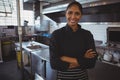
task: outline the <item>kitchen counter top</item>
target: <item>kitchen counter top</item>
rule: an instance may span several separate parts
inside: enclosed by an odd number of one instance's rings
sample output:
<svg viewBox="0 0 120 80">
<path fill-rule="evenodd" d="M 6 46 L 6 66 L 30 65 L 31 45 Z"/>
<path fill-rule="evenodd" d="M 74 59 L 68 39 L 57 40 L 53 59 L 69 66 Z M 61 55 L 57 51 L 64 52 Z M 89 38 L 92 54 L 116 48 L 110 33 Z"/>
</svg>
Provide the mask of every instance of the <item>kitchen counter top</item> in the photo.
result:
<svg viewBox="0 0 120 80">
<path fill-rule="evenodd" d="M 48 48 L 50 47 L 46 45 L 38 42 L 32 41 L 33 42 L 30 41 L 28 42 L 22 42 L 22 48 L 31 52 L 41 49 L 39 50 L 43 49 Z M 27 47 L 32 46 L 30 47 L 34 46 L 32 47 L 37 46 L 36 45 L 41 47 L 39 49 L 35 48 L 37 49 L 31 49 Z M 14 44 L 17 46 L 20 47 L 20 43 L 19 42 Z"/>
<path fill-rule="evenodd" d="M 31 53 L 32 54 L 39 56 L 39 58 L 43 59 L 44 60 L 49 61 L 49 46 L 43 44 L 38 42 L 32 41 L 34 42 L 22 42 L 22 48 L 27 51 Z M 30 46 L 32 47 L 37 46 L 41 46 L 39 47 L 35 48 L 37 49 L 32 48 L 34 49 L 27 48 Z M 20 43 L 15 43 L 16 47 L 20 47 Z M 32 43 L 33 46 L 31 46 Z"/>
</svg>

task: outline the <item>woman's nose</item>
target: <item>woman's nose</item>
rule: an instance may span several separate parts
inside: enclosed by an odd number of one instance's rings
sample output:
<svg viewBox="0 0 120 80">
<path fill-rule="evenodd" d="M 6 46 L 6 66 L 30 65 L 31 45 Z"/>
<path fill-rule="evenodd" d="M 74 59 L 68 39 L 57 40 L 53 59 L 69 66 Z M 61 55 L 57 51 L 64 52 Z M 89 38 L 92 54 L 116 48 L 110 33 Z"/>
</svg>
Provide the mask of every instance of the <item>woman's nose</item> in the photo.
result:
<svg viewBox="0 0 120 80">
<path fill-rule="evenodd" d="M 75 18 L 76 17 L 74 13 L 73 15 L 72 13 L 71 18 Z"/>
</svg>

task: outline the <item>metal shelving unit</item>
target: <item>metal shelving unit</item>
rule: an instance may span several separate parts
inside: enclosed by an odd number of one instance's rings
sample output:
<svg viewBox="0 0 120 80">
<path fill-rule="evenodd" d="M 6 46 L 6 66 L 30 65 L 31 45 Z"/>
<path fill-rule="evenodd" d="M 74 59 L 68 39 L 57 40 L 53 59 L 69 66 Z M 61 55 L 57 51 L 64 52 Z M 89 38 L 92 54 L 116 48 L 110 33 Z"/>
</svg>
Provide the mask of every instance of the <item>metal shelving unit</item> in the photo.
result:
<svg viewBox="0 0 120 80">
<path fill-rule="evenodd" d="M 120 63 L 116 63 L 116 64 L 109 62 L 102 60 L 102 62 L 107 64 L 115 66 L 120 67 Z"/>
<path fill-rule="evenodd" d="M 120 67 L 120 61 L 115 63 L 114 64 L 114 60 L 113 57 L 114 59 L 113 54 L 114 54 L 116 53 L 111 53 L 112 50 L 113 52 L 116 51 L 120 51 L 120 48 L 114 47 L 101 46 L 97 46 L 97 49 L 100 49 L 98 50 L 99 56 L 99 60 L 104 63 L 115 66 Z M 107 51 L 112 54 L 112 60 L 111 61 L 107 61 L 103 59 L 103 57 L 105 53 L 105 51 Z M 120 53 L 119 52 L 119 54 L 120 54 Z"/>
</svg>

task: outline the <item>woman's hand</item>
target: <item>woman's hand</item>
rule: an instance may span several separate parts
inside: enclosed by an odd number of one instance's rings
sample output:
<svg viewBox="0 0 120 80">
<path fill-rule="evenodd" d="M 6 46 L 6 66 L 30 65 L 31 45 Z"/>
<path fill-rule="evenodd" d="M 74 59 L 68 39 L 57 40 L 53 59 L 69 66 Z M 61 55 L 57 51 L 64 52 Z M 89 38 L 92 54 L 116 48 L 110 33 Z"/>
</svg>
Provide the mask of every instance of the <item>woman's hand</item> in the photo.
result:
<svg viewBox="0 0 120 80">
<path fill-rule="evenodd" d="M 96 52 L 94 51 L 92 50 L 94 49 L 91 49 L 87 50 L 84 56 L 86 58 L 94 58 L 96 56 Z"/>
<path fill-rule="evenodd" d="M 70 63 L 77 63 L 77 62 L 76 58 L 74 58 L 66 56 L 62 56 L 61 59 L 63 61 Z"/>
<path fill-rule="evenodd" d="M 69 66 L 69 68 L 75 68 L 81 65 L 77 64 L 71 63 Z"/>
<path fill-rule="evenodd" d="M 80 66 L 79 63 L 78 63 L 76 58 L 69 57 L 65 56 L 62 56 L 61 59 L 63 61 L 70 63 L 69 68 L 74 68 Z"/>
</svg>

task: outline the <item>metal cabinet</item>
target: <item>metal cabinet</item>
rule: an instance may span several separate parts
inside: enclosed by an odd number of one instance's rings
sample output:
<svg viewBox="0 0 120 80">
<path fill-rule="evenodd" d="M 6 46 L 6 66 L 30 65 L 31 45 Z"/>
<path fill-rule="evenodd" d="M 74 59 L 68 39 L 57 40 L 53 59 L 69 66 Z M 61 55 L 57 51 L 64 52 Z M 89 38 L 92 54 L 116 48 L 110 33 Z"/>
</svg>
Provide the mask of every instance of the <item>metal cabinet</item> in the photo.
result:
<svg viewBox="0 0 120 80">
<path fill-rule="evenodd" d="M 52 69 L 50 65 L 50 62 L 45 60 L 44 60 L 38 56 L 34 55 L 32 55 L 32 70 L 35 75 L 36 73 L 44 79 L 47 80 L 56 80 L 57 71 Z"/>
<path fill-rule="evenodd" d="M 57 71 L 52 69 L 50 65 L 50 62 L 46 62 L 46 80 L 56 80 L 57 75 Z"/>
<path fill-rule="evenodd" d="M 36 73 L 42 77 L 45 78 L 45 65 L 44 67 L 45 63 L 40 57 L 39 59 L 39 56 L 32 54 L 32 73 L 35 74 Z"/>
</svg>

